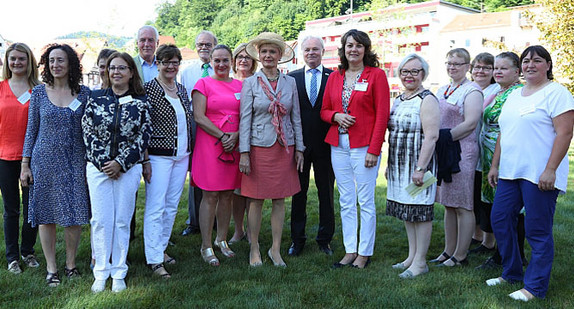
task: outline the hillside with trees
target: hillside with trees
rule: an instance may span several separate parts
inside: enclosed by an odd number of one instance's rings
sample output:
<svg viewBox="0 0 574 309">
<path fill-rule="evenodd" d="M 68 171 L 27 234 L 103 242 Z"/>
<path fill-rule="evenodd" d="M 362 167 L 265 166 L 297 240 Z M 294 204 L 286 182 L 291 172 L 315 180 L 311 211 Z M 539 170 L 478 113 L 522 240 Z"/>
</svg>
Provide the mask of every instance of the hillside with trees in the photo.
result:
<svg viewBox="0 0 574 309">
<path fill-rule="evenodd" d="M 173 2 L 163 2 L 158 9 L 158 16 L 154 24 L 162 35 L 170 35 L 174 37 L 178 46 L 186 46 L 192 48 L 196 34 L 203 29 L 208 29 L 214 32 L 221 43 L 234 47 L 238 42 L 245 41 L 263 31 L 270 31 L 278 33 L 288 40 L 296 39 L 299 32 L 304 29 L 305 21 L 342 15 L 349 13 L 350 0 L 286 0 L 282 1 L 270 0 L 177 0 Z M 530 4 L 532 0 L 453 0 L 449 2 L 489 12 L 502 10 L 507 7 Z M 376 9 L 399 3 L 412 3 L 425 2 L 421 0 L 402 1 L 398 0 L 353 0 L 353 11 L 358 12 Z"/>
</svg>

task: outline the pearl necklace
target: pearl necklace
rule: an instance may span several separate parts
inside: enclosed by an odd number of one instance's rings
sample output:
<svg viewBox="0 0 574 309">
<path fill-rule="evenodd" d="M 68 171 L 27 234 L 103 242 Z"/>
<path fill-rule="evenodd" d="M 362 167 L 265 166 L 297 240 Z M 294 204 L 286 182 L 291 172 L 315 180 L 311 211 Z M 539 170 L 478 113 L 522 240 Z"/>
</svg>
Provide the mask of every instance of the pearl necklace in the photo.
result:
<svg viewBox="0 0 574 309">
<path fill-rule="evenodd" d="M 159 78 L 157 78 L 157 79 L 163 87 L 169 91 L 175 91 L 177 89 L 177 85 L 174 83 L 175 84 L 171 87 L 170 87 Z"/>
</svg>

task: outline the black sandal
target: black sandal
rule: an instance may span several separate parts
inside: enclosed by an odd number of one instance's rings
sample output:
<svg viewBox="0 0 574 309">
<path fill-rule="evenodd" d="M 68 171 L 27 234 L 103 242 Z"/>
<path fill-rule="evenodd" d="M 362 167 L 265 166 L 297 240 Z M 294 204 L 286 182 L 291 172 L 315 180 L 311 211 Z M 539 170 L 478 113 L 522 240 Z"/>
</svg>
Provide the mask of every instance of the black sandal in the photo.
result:
<svg viewBox="0 0 574 309">
<path fill-rule="evenodd" d="M 72 279 L 78 277 L 82 276 L 81 275 L 77 268 L 75 267 L 71 269 L 68 269 L 66 266 L 65 268 L 65 274 L 68 279 Z"/>
<path fill-rule="evenodd" d="M 47 285 L 50 287 L 57 287 L 61 282 L 59 278 L 58 272 L 54 273 L 47 272 L 46 281 Z"/>
<path fill-rule="evenodd" d="M 152 271 L 154 275 L 160 276 L 163 279 L 167 279 L 171 278 L 171 275 L 167 271 L 164 266 L 163 263 L 157 263 L 159 264 L 151 265 L 150 266 Z M 161 273 L 161 269 L 162 269 L 166 272 L 165 273 Z"/>
<path fill-rule="evenodd" d="M 430 260 L 429 263 L 442 263 L 451 258 L 452 257 L 445 252 L 442 252 L 440 256 L 438 258 Z M 441 256 L 442 257 L 446 258 L 444 260 L 440 260 Z"/>
</svg>

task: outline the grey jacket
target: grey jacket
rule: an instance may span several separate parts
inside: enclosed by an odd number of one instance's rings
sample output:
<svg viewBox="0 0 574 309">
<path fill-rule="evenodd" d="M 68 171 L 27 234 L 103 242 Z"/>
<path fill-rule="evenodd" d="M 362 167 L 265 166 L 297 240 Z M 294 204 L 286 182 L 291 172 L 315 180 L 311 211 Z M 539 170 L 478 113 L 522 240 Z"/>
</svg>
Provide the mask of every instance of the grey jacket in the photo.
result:
<svg viewBox="0 0 574 309">
<path fill-rule="evenodd" d="M 281 72 L 275 92 L 262 72 L 258 71 L 253 76 L 246 79 L 243 83 L 240 101 L 239 146 L 239 153 L 249 152 L 251 146 L 270 147 L 279 139 L 271 122 L 273 116 L 268 111 L 270 101 L 259 84 L 258 77 L 261 77 L 263 81 L 267 84 L 272 93 L 276 94 L 281 91 L 281 96 L 280 101 L 285 107 L 287 112 L 283 119 L 283 129 L 288 146 L 295 145 L 295 150 L 303 152 L 305 149 L 303 142 L 299 100 L 295 79 L 282 73 Z"/>
</svg>

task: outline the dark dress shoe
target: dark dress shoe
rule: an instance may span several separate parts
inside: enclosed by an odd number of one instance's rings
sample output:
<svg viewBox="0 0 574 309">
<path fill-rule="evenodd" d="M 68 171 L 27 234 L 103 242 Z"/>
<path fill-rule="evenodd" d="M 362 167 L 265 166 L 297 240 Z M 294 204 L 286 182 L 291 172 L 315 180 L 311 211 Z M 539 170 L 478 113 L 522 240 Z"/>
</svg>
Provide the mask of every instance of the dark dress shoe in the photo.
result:
<svg viewBox="0 0 574 309">
<path fill-rule="evenodd" d="M 181 235 L 183 236 L 187 236 L 193 234 L 198 234 L 200 233 L 200 229 L 196 227 L 189 225 L 182 231 Z"/>
<path fill-rule="evenodd" d="M 494 246 L 493 248 L 488 248 L 485 246 L 481 244 L 481 245 L 475 248 L 468 251 L 469 254 L 479 254 L 490 253 L 494 251 L 495 250 Z"/>
<path fill-rule="evenodd" d="M 294 243 L 292 243 L 288 251 L 288 255 L 291 256 L 297 256 L 301 253 L 303 249 L 303 245 L 298 244 Z"/>
<path fill-rule="evenodd" d="M 497 269 L 502 267 L 502 265 L 496 262 L 494 258 L 490 257 L 482 264 L 476 267 L 475 269 L 479 270 L 496 269 Z"/>
<path fill-rule="evenodd" d="M 325 245 L 319 245 L 319 250 L 324 253 L 330 256 L 333 255 L 333 251 L 330 246 L 331 245 L 327 244 Z"/>
<path fill-rule="evenodd" d="M 343 264 L 339 262 L 335 263 L 330 267 L 333 269 L 337 269 L 353 265 L 351 263 L 347 264 Z"/>
<path fill-rule="evenodd" d="M 364 267 L 359 267 L 359 265 L 352 264 L 350 265 L 354 268 L 361 269 L 367 268 L 371 262 L 371 261 L 370 257 L 368 257 L 364 265 L 362 266 Z"/>
<path fill-rule="evenodd" d="M 471 244 L 469 245 L 473 246 L 471 245 L 481 244 L 482 242 L 483 241 L 472 238 L 471 240 Z"/>
</svg>

